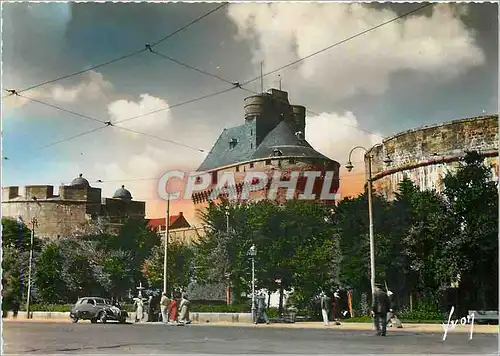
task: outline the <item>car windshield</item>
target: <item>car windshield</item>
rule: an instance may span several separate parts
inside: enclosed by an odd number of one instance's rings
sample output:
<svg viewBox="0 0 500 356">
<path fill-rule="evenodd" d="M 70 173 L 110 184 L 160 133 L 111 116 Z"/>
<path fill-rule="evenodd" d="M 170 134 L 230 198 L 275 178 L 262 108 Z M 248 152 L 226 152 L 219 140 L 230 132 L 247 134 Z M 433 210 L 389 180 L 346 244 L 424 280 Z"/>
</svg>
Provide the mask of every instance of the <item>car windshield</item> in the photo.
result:
<svg viewBox="0 0 500 356">
<path fill-rule="evenodd" d="M 106 302 L 107 301 L 101 298 L 96 298 L 95 300 L 97 304 L 110 304 Z"/>
</svg>

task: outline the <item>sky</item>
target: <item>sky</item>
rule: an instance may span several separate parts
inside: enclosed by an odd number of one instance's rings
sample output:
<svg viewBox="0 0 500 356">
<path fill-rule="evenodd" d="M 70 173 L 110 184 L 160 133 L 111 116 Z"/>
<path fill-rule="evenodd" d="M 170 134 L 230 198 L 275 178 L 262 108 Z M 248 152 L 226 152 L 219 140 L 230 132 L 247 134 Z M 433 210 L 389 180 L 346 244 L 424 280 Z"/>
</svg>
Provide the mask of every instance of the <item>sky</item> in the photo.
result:
<svg viewBox="0 0 500 356">
<path fill-rule="evenodd" d="M 165 203 L 157 195 L 157 178 L 170 169 L 192 170 L 198 167 L 223 129 L 244 123 L 243 100 L 249 93 L 239 89 L 181 106 L 176 104 L 229 88 L 229 84 L 180 65 L 155 54 L 147 51 L 85 73 L 22 92 L 23 96 L 85 116 L 113 122 L 159 110 L 155 113 L 122 123 L 123 129 L 108 127 L 98 130 L 103 124 L 14 95 L 2 100 L 2 122 L 3 136 L 2 185 L 67 184 L 80 173 L 109 198 L 123 183 L 136 200 L 147 201 L 147 217 L 160 217 L 165 215 Z M 305 106 L 316 114 L 308 113 L 305 137 L 317 150 L 344 165 L 352 147 L 359 145 L 369 148 L 386 137 L 405 130 L 455 119 L 498 112 L 498 15 L 497 4 L 437 4 L 339 45 L 264 78 L 264 89 L 281 86 L 288 92 L 292 104 Z M 220 5 L 216 3 L 3 3 L 2 88 L 19 90 L 93 66 L 144 48 Z M 232 3 L 155 46 L 156 52 L 228 80 L 241 83 L 259 76 L 261 62 L 267 73 L 415 8 L 421 4 L 257 3 Z M 362 150 L 353 155 L 354 171 L 341 171 L 341 195 L 358 194 L 363 184 Z M 191 202 L 172 202 L 172 215 L 184 210 L 189 219 L 194 219 Z M 250 91 L 261 91 L 258 79 L 246 86 Z M 93 133 L 67 139 L 93 129 Z"/>
</svg>

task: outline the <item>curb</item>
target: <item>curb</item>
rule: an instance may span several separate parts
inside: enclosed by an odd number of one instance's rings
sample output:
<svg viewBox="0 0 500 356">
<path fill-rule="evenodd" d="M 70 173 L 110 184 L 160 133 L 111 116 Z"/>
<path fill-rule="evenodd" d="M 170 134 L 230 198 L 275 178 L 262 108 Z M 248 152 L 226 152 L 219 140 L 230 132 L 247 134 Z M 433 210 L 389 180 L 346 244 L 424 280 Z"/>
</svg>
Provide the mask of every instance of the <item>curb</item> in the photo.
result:
<svg viewBox="0 0 500 356">
<path fill-rule="evenodd" d="M 243 322 L 226 322 L 222 321 L 214 322 L 201 322 L 193 321 L 191 325 L 202 326 L 216 326 L 225 327 L 232 326 L 237 327 L 260 328 L 302 329 L 311 329 L 341 331 L 374 331 L 374 326 L 370 323 L 343 323 L 340 325 L 332 325 L 326 326 L 321 323 L 311 322 L 288 324 L 281 323 L 271 324 L 254 324 Z M 444 330 L 442 324 L 406 324 L 401 328 L 388 327 L 388 333 L 409 332 L 442 333 Z M 7 323 L 13 322 L 32 323 L 54 323 L 67 324 L 71 323 L 71 319 L 41 319 L 37 318 L 33 319 L 21 319 L 10 318 L 2 320 Z M 482 334 L 499 334 L 499 325 L 474 325 L 473 333 Z M 454 329 L 450 328 L 448 332 L 459 333 L 470 333 L 470 327 L 457 327 Z M 145 322 L 143 323 L 126 323 L 129 325 L 163 325 L 166 327 L 173 327 L 177 325 L 165 325 L 160 322 L 153 322 L 151 323 Z M 79 321 L 78 324 L 85 323 L 90 324 L 90 321 Z M 184 326 L 189 328 L 189 325 Z"/>
</svg>

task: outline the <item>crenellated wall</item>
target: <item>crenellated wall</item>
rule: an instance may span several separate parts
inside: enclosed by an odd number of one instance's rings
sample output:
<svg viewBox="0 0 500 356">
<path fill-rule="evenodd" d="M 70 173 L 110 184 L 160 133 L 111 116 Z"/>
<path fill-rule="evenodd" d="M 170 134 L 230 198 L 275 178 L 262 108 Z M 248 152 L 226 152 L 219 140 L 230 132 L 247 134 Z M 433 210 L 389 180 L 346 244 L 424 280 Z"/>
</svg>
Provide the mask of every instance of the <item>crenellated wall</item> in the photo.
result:
<svg viewBox="0 0 500 356">
<path fill-rule="evenodd" d="M 440 192 L 443 188 L 441 178 L 449 171 L 455 170 L 458 166 L 460 160 L 467 151 L 477 151 L 484 155 L 486 163 L 491 164 L 494 179 L 498 179 L 498 115 L 493 115 L 457 120 L 437 125 L 429 126 L 407 131 L 385 139 L 383 143 L 373 148 L 370 152 L 373 158 L 372 168 L 373 184 L 375 190 L 381 193 L 389 199 L 393 199 L 399 184 L 405 175 L 418 185 L 422 190 L 435 189 Z M 385 164 L 384 159 L 388 156 L 392 161 L 389 166 Z"/>
<path fill-rule="evenodd" d="M 101 203 L 101 189 L 90 187 L 64 186 L 59 187 L 59 195 L 54 195 L 53 186 L 45 185 L 31 185 L 25 187 L 24 194 L 19 195 L 19 187 L 4 187 L 2 197 L 2 216 L 16 219 L 20 215 L 27 225 L 34 216 L 38 222 L 36 233 L 39 237 L 51 239 L 73 236 L 80 232 L 89 222 L 100 217 L 105 217 L 112 224 L 118 225 L 127 217 L 145 218 L 145 202 L 133 201 L 126 201 L 119 199 L 113 199 L 105 198 Z"/>
<path fill-rule="evenodd" d="M 282 178 L 295 171 L 301 172 L 306 171 L 333 171 L 335 175 L 331 184 L 331 193 L 337 192 L 339 187 L 339 172 L 340 164 L 334 161 L 328 160 L 323 160 L 300 157 L 284 157 L 277 159 L 258 160 L 250 162 L 243 162 L 242 164 L 229 167 L 225 167 L 218 170 L 215 170 L 211 173 L 217 176 L 217 183 L 225 172 L 230 172 L 235 174 L 235 182 L 237 186 L 241 186 L 245 178 L 245 173 L 253 171 L 266 173 L 270 178 L 275 171 L 280 171 Z M 204 192 L 194 194 L 193 199 L 196 209 L 200 209 L 206 206 L 207 200 L 216 184 Z M 260 190 L 249 192 L 248 196 L 248 200 L 257 200 L 267 197 L 269 185 Z M 313 191 L 319 199 L 323 185 L 323 179 L 317 178 Z M 286 189 L 279 188 L 278 192 L 275 200 L 280 201 L 284 200 L 286 195 Z M 296 196 L 304 191 L 304 187 L 299 178 L 295 195 Z"/>
</svg>

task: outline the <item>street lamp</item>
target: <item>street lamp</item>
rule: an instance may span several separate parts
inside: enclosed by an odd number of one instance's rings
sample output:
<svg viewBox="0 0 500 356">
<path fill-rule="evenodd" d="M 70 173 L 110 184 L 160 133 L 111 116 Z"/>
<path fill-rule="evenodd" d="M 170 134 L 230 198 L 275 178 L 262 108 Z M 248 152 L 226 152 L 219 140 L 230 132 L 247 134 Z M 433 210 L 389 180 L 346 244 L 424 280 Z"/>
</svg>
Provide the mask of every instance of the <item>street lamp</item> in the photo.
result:
<svg viewBox="0 0 500 356">
<path fill-rule="evenodd" d="M 164 256 L 163 277 L 163 289 L 164 293 L 167 293 L 167 261 L 168 251 L 169 235 L 169 231 L 170 209 L 170 195 L 171 194 L 167 193 L 167 199 L 166 220 L 165 234 L 164 241 Z"/>
<path fill-rule="evenodd" d="M 29 260 L 28 281 L 27 301 L 26 303 L 27 319 L 31 318 L 30 313 L 31 291 L 32 268 L 33 255 L 34 241 L 35 228 L 38 227 L 38 223 L 36 218 L 34 216 L 31 221 L 32 228 L 31 232 L 30 253 Z"/>
<path fill-rule="evenodd" d="M 252 321 L 254 324 L 255 320 L 255 258 L 257 254 L 257 250 L 254 244 L 249 248 L 248 254 L 251 258 L 252 262 L 252 303 L 251 307 L 252 317 Z"/>
<path fill-rule="evenodd" d="M 23 230 L 24 222 L 23 217 L 19 215 L 17 219 L 17 223 L 19 228 L 18 245 L 20 255 L 23 251 Z M 20 276 L 21 276 L 20 280 L 21 300 L 21 302 L 24 298 L 24 284 L 23 286 L 24 278 L 24 268 L 23 261 L 24 260 L 20 259 Z"/>
<path fill-rule="evenodd" d="M 230 292 L 231 294 L 230 287 L 230 275 L 227 271 L 225 274 L 226 280 L 226 304 L 230 306 Z M 229 240 L 230 234 L 230 228 L 229 223 L 230 209 L 229 205 L 225 205 L 226 225 L 226 229 L 227 237 Z"/>
<path fill-rule="evenodd" d="M 351 161 L 351 156 L 353 151 L 359 148 L 365 150 L 365 155 L 368 159 L 368 177 L 367 181 L 368 189 L 368 199 L 369 221 L 370 250 L 370 264 L 371 282 L 372 296 L 375 289 L 375 262 L 374 239 L 373 225 L 372 206 L 372 161 L 373 157 L 370 151 L 376 146 L 374 146 L 369 150 L 361 146 L 357 146 L 351 149 L 349 154 L 349 158 L 348 162 L 345 167 L 349 173 L 354 167 Z M 387 154 L 383 161 L 387 166 L 393 162 Z"/>
</svg>

